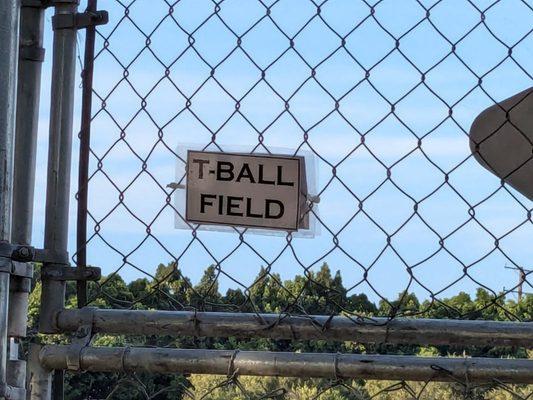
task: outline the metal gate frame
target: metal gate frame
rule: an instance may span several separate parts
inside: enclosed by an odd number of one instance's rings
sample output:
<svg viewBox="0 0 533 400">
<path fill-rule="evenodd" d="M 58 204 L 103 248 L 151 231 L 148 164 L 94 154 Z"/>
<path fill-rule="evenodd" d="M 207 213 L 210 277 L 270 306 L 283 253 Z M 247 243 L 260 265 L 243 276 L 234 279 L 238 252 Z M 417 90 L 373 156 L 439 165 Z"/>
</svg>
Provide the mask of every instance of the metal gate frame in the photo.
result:
<svg viewBox="0 0 533 400">
<path fill-rule="evenodd" d="M 533 323 L 454 320 L 406 319 L 359 319 L 337 316 L 305 316 L 262 314 L 103 310 L 87 307 L 74 310 L 64 308 L 66 279 L 78 281 L 79 305 L 86 305 L 85 281 L 99 277 L 98 269 L 86 267 L 84 248 L 78 248 L 77 268 L 70 267 L 67 255 L 68 221 L 76 63 L 76 35 L 78 29 L 87 28 L 79 180 L 78 246 L 83 246 L 86 228 L 88 147 L 90 135 L 92 60 L 94 52 L 94 25 L 105 22 L 105 13 L 97 12 L 95 0 L 90 0 L 88 12 L 78 13 L 78 0 L 22 0 L 16 129 L 14 109 L 19 5 L 17 0 L 3 0 L 0 5 L 0 20 L 9 22 L 9 28 L 0 30 L 0 117 L 1 207 L 0 239 L 11 243 L 0 256 L 14 266 L 34 261 L 43 261 L 40 332 L 46 334 L 74 332 L 72 345 L 32 346 L 29 359 L 28 399 L 62 398 L 62 371 L 108 371 L 276 376 L 318 377 L 337 379 L 354 378 L 449 381 L 464 379 L 473 382 L 490 382 L 496 377 L 505 383 L 533 383 L 533 360 L 416 357 L 406 356 L 335 354 L 311 354 L 147 348 L 111 348 L 91 347 L 90 341 L 94 333 L 122 334 L 127 333 L 201 336 L 206 337 L 261 337 L 291 339 L 355 340 L 361 342 L 419 344 L 488 344 L 496 346 L 533 346 Z M 45 241 L 43 250 L 31 248 L 31 233 L 37 123 L 41 66 L 43 55 L 42 42 L 44 7 L 55 7 L 53 59 L 46 208 Z M 28 271 L 16 275 L 2 268 L 0 277 L 0 398 L 25 399 L 23 368 L 21 363 L 8 357 L 8 337 L 24 337 L 28 291 Z M 14 361 L 18 375 L 10 377 L 8 364 Z M 51 391 L 52 373 L 56 369 L 56 393 Z"/>
</svg>

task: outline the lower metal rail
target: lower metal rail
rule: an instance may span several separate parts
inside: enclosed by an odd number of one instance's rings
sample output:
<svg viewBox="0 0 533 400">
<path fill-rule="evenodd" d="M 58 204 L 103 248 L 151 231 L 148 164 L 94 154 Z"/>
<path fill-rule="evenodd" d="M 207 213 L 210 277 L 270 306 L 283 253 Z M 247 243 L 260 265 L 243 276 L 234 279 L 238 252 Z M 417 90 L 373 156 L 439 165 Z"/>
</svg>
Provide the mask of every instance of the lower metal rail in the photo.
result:
<svg viewBox="0 0 533 400">
<path fill-rule="evenodd" d="M 504 383 L 533 383 L 533 360 L 515 359 L 429 357 L 377 355 L 272 352 L 153 348 L 138 348 L 88 347 L 49 345 L 43 347 L 39 355 L 42 366 L 49 369 L 76 369 L 81 371 L 102 372 L 136 372 L 169 374 L 180 373 L 227 375 L 275 376 L 336 379 L 353 378 L 416 381 L 453 381 L 487 383 L 496 381 Z"/>
</svg>

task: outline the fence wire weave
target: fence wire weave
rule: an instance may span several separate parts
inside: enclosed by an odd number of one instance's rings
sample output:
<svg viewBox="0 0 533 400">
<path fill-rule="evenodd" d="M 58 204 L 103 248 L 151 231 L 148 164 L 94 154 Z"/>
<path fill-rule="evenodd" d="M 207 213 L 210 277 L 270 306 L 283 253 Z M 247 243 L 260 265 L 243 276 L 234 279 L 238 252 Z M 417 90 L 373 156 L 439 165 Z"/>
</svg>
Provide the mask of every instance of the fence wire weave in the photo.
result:
<svg viewBox="0 0 533 400">
<path fill-rule="evenodd" d="M 367 381 L 365 385 L 355 381 L 327 381 L 309 380 L 301 381 L 284 378 L 228 377 L 216 376 L 205 379 L 200 376 L 189 377 L 190 381 L 159 382 L 155 385 L 146 384 L 142 375 L 107 376 L 108 382 L 112 382 L 111 389 L 107 386 L 104 390 L 95 383 L 103 377 L 92 378 L 91 391 L 84 392 L 93 398 L 104 398 L 108 399 L 123 398 L 155 399 L 166 398 L 175 399 L 272 399 L 348 399 L 361 400 L 384 399 L 427 399 L 444 398 L 479 399 L 529 399 L 532 392 L 526 387 L 507 385 L 496 380 L 493 384 L 475 385 L 466 381 L 449 384 L 426 382 L 413 382 Z M 76 375 L 77 380 L 70 384 L 78 384 L 83 381 L 85 375 Z"/>
<path fill-rule="evenodd" d="M 357 323 L 372 323 L 372 317 L 416 317 L 532 321 L 531 268 L 533 227 L 532 202 L 479 165 L 469 149 L 469 129 L 474 119 L 482 110 L 532 86 L 533 8 L 529 1 L 377 1 L 307 0 L 247 1 L 229 0 L 127 1 L 115 0 L 100 5 L 110 12 L 110 24 L 98 28 L 95 62 L 89 192 L 88 264 L 101 266 L 106 278 L 89 288 L 90 304 L 104 307 L 241 312 L 310 315 L 348 315 Z M 312 239 L 290 234 L 266 237 L 235 228 L 232 232 L 209 232 L 195 225 L 178 231 L 173 222 L 187 223 L 176 199 L 185 177 L 179 174 L 186 161 L 179 149 L 190 144 L 205 150 L 268 153 L 312 154 L 316 163 L 316 194 L 321 202 L 309 210 L 316 222 L 316 236 Z M 426 398 L 426 385 L 398 383 L 363 392 L 359 382 L 322 383 L 306 394 L 295 394 L 290 383 L 270 381 L 260 395 L 234 377 L 213 385 L 204 398 L 221 398 L 213 392 L 230 386 L 234 396 L 253 398 Z M 254 347 L 283 350 L 308 350 L 418 354 L 421 348 L 369 345 L 280 343 L 272 340 Z M 528 388 L 510 388 L 494 379 L 499 393 L 458 381 L 463 398 L 520 398 L 528 398 Z M 168 389 L 147 388 L 137 376 L 120 379 L 113 396 L 126 384 L 138 388 L 140 398 L 157 398 Z M 221 346 L 225 348 L 252 346 L 249 341 L 217 343 L 198 339 L 175 339 L 172 347 Z M 510 350 L 438 349 L 439 355 L 461 351 L 473 355 L 510 356 Z M 533 147 L 532 137 L 518 128 L 506 109 L 506 121 L 520 131 L 526 147 Z M 178 383 L 176 396 L 199 396 L 182 382 Z M 515 171 L 531 167 L 532 152 Z M 150 345 L 169 345 L 156 338 L 148 339 Z M 484 142 L 499 134 L 497 128 Z M 527 348 L 518 357 L 528 357 Z"/>
</svg>

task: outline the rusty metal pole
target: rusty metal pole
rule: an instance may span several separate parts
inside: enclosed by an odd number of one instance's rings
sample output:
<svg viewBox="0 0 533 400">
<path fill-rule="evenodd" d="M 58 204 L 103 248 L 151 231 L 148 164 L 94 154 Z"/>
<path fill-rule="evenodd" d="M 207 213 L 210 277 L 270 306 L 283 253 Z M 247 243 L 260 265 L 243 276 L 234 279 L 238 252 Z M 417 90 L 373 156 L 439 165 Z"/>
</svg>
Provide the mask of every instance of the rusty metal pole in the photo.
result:
<svg viewBox="0 0 533 400">
<path fill-rule="evenodd" d="M 77 219 L 77 239 L 76 266 L 80 269 L 85 269 L 87 264 L 86 242 L 87 240 L 87 211 L 89 162 L 92 106 L 92 88 L 93 76 L 95 39 L 96 29 L 94 25 L 86 28 L 84 63 L 84 67 L 82 73 L 82 82 L 83 88 L 82 101 L 80 139 L 77 202 L 78 200 Z M 87 282 L 82 280 L 77 282 L 77 301 L 79 309 L 87 304 Z M 97 11 L 97 0 L 88 0 L 87 7 L 87 12 L 93 13 Z"/>
</svg>

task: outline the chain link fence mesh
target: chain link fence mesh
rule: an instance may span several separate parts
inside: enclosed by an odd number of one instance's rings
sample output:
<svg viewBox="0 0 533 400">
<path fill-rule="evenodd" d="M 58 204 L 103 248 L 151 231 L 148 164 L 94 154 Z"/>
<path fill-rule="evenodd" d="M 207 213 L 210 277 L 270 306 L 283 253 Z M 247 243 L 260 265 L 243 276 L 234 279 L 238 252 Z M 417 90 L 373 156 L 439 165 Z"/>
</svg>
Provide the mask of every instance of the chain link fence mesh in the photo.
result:
<svg viewBox="0 0 533 400">
<path fill-rule="evenodd" d="M 99 5 L 110 12 L 110 24 L 98 28 L 95 61 L 89 191 L 88 264 L 101 266 L 106 278 L 89 287 L 89 305 L 113 308 L 219 311 L 312 315 L 348 315 L 358 322 L 378 316 L 532 321 L 531 273 L 532 202 L 478 164 L 470 149 L 469 128 L 480 111 L 532 86 L 533 10 L 530 1 L 383 1 L 311 0 L 244 1 L 234 0 L 127 1 L 115 0 Z M 189 223 L 189 229 L 175 229 L 175 223 L 188 224 L 176 198 L 186 177 L 179 174 L 186 162 L 180 149 L 189 146 L 206 150 L 257 153 L 313 154 L 316 194 L 321 200 L 309 210 L 316 222 L 314 239 L 293 235 L 263 236 L 236 227 L 230 232 L 210 232 Z M 491 386 L 471 386 L 467 380 L 455 383 L 305 382 L 281 378 L 169 378 L 149 385 L 138 376 L 117 377 L 111 393 L 90 398 L 131 398 L 133 387 L 138 398 L 391 398 L 529 398 L 532 387 L 509 387 L 495 379 Z M 250 348 L 263 350 L 351 352 L 531 357 L 531 350 L 478 347 L 439 347 L 345 344 L 254 339 L 240 340 L 138 338 L 125 336 L 120 338 L 98 337 L 96 343 L 213 348 Z M 533 147 L 531 137 L 521 131 L 526 146 Z M 532 153 L 518 168 L 530 168 Z"/>
<path fill-rule="evenodd" d="M 104 390 L 96 384 L 99 377 L 91 377 L 92 387 L 83 394 L 92 398 L 165 399 L 295 399 L 299 400 L 318 399 L 351 399 L 355 400 L 388 399 L 394 400 L 431 399 L 480 399 L 514 400 L 531 398 L 531 390 L 527 386 L 507 385 L 496 380 L 492 384 L 474 385 L 466 381 L 449 384 L 435 382 L 347 381 L 338 380 L 334 381 L 310 379 L 302 380 L 286 378 L 204 376 L 196 375 L 188 377 L 187 381 L 171 380 L 154 385 L 146 382 L 146 377 L 135 375 L 107 376 L 112 385 Z M 74 380 L 75 385 L 80 381 Z"/>
</svg>

